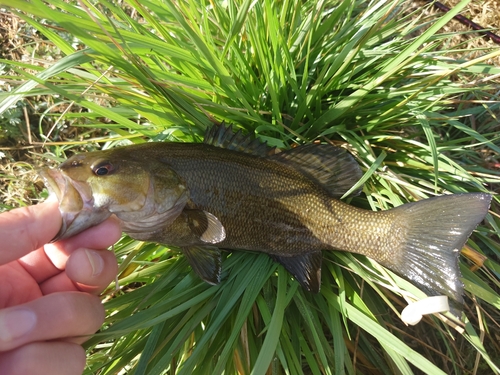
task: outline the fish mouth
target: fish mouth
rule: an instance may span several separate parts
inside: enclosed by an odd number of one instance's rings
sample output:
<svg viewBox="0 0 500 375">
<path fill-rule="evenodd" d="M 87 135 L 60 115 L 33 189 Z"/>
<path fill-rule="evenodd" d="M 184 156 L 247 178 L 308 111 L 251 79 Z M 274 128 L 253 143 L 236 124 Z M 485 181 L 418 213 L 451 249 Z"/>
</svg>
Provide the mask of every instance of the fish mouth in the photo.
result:
<svg viewBox="0 0 500 375">
<path fill-rule="evenodd" d="M 108 218 L 112 214 L 105 208 L 95 206 L 91 187 L 85 182 L 77 181 L 72 179 L 59 169 L 42 168 L 38 172 L 49 192 L 57 197 L 59 204 L 59 208 L 62 218 L 62 225 L 57 235 L 52 241 L 53 242 L 73 236 L 92 226 L 96 225 Z"/>
</svg>

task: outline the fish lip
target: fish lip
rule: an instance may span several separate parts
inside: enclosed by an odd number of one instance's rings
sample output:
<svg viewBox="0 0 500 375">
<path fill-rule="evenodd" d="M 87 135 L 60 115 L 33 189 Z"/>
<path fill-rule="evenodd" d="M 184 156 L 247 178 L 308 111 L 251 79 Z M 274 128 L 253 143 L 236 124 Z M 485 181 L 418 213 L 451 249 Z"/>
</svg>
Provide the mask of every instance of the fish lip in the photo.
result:
<svg viewBox="0 0 500 375">
<path fill-rule="evenodd" d="M 57 235 L 50 241 L 53 242 L 73 236 L 92 226 L 96 225 L 108 218 L 112 214 L 105 208 L 95 207 L 91 187 L 85 182 L 73 180 L 58 168 L 53 169 L 47 168 L 41 168 L 38 172 L 50 194 L 54 194 L 57 198 L 62 219 L 62 225 Z"/>
<path fill-rule="evenodd" d="M 41 177 L 44 183 L 48 190 L 50 195 L 55 195 L 59 202 L 62 194 L 60 187 L 61 183 L 60 178 L 63 175 L 60 173 L 54 173 L 54 170 L 49 168 L 42 168 L 37 170 L 38 175 Z"/>
</svg>

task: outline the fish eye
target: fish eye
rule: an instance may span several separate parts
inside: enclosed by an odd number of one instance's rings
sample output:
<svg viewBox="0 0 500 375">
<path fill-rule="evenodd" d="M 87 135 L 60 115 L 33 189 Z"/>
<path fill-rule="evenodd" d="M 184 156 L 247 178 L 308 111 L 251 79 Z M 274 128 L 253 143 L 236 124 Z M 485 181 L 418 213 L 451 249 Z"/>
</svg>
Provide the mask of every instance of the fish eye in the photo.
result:
<svg viewBox="0 0 500 375">
<path fill-rule="evenodd" d="M 114 167 L 113 166 L 110 162 L 106 161 L 104 161 L 92 166 L 93 173 L 97 176 L 104 176 L 109 174 L 114 171 Z"/>
</svg>

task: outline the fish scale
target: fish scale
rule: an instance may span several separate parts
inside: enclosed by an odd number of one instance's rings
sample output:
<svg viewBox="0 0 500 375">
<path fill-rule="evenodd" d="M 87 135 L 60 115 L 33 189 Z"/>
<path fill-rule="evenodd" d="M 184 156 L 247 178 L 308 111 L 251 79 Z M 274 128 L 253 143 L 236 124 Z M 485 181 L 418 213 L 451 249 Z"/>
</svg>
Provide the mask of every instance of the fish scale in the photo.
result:
<svg viewBox="0 0 500 375">
<path fill-rule="evenodd" d="M 351 251 L 355 248 L 349 239 L 349 228 L 344 228 L 350 223 L 356 226 L 357 216 L 371 213 L 358 210 L 333 199 L 322 189 L 289 167 L 264 159 L 253 160 L 247 155 L 228 150 L 221 150 L 212 158 L 213 150 L 211 146 L 193 144 L 188 151 L 183 147 L 180 153 L 170 150 L 167 164 L 176 170 L 190 188 L 188 207 L 211 212 L 223 222 L 228 235 L 224 241 L 219 244 L 222 248 L 252 250 L 287 256 L 334 248 Z M 343 211 L 341 205 L 351 209 L 340 218 L 339 213 Z M 201 161 L 188 158 L 194 153 L 200 156 Z M 274 223 L 279 230 L 275 232 L 269 229 Z M 212 191 L 224 192 L 217 196 Z M 308 207 L 309 211 L 305 211 L 302 207 Z M 333 238 L 334 242 L 327 242 Z"/>
</svg>

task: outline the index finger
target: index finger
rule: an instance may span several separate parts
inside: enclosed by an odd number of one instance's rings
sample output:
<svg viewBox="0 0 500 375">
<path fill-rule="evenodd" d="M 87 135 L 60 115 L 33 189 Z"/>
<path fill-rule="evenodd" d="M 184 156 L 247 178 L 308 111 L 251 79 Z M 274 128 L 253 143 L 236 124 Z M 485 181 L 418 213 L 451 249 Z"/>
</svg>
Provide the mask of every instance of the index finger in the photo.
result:
<svg viewBox="0 0 500 375">
<path fill-rule="evenodd" d="M 19 208 L 0 214 L 0 264 L 4 264 L 19 258 L 39 248 L 54 238 L 60 229 L 62 222 L 61 215 L 56 201 L 48 200 L 46 202 L 33 206 Z"/>
</svg>

